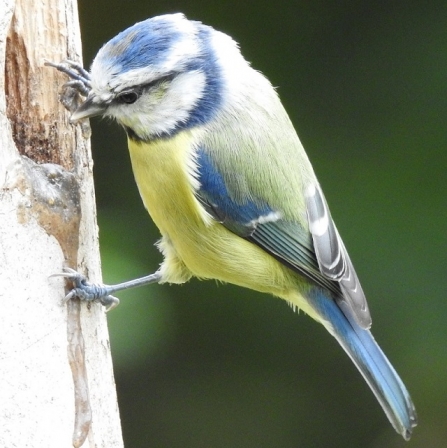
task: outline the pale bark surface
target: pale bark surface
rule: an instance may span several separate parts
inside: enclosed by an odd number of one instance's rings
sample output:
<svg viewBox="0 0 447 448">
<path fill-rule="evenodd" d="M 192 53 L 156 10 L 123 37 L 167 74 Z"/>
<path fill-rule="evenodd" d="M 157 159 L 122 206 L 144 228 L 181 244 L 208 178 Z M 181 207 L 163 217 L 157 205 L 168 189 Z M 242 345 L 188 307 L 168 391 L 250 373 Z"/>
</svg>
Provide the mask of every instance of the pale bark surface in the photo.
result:
<svg viewBox="0 0 447 448">
<path fill-rule="evenodd" d="M 0 5 L 0 384 L 0 447 L 123 447 L 105 314 L 101 306 L 81 304 L 77 300 L 63 305 L 64 281 L 60 278 L 48 279 L 51 274 L 61 272 L 63 266 L 69 266 L 88 274 L 89 280 L 100 281 L 100 264 L 90 148 L 80 131 L 68 123 L 69 115 L 58 102 L 58 93 L 66 78 L 55 70 L 44 66 L 45 60 L 60 61 L 69 58 L 81 62 L 81 47 L 76 3 L 71 0 L 1 0 Z"/>
</svg>

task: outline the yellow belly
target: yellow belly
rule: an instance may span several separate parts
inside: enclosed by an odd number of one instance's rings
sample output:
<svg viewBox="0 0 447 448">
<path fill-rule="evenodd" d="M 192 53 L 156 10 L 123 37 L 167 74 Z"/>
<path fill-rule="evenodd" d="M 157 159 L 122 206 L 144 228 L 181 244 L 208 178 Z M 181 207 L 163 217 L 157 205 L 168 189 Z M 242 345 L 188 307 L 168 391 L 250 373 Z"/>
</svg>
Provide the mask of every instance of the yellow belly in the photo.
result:
<svg viewBox="0 0 447 448">
<path fill-rule="evenodd" d="M 166 274 L 165 281 L 181 282 L 186 280 L 191 276 L 228 282 L 263 292 L 271 293 L 287 300 L 310 314 L 314 314 L 297 291 L 306 286 L 306 282 L 257 246 L 239 237 L 212 219 L 200 204 L 193 194 L 193 185 L 198 183 L 194 176 L 194 164 L 192 154 L 193 133 L 183 132 L 172 139 L 140 144 L 129 140 L 129 149 L 135 178 L 144 204 L 163 237 L 161 245 L 165 258 L 163 269 Z"/>
</svg>

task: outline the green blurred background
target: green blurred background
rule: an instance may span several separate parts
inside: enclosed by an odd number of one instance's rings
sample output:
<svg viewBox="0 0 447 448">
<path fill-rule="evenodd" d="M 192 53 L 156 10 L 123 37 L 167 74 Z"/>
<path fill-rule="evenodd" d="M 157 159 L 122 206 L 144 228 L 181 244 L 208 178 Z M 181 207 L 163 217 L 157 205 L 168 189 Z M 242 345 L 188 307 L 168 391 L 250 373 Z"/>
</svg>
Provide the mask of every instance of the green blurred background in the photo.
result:
<svg viewBox="0 0 447 448">
<path fill-rule="evenodd" d="M 135 22 L 162 13 L 181 11 L 231 35 L 240 43 L 244 56 L 279 88 L 279 92 L 313 164 L 370 302 L 375 336 L 408 387 L 417 406 L 420 422 L 409 444 L 395 434 L 370 390 L 344 353 L 322 327 L 303 314 L 296 314 L 282 301 L 228 285 L 194 281 L 182 286 L 153 286 L 119 294 L 121 306 L 108 315 L 114 364 L 126 447 L 212 448 L 373 447 L 447 447 L 447 274 L 446 198 L 447 138 L 447 1 L 291 1 L 169 1 L 79 0 L 86 67 L 104 42 Z M 154 272 L 162 258 L 153 245 L 159 234 L 142 206 L 131 172 L 124 133 L 116 124 L 93 120 L 93 146 L 104 278 L 108 284 Z"/>
</svg>

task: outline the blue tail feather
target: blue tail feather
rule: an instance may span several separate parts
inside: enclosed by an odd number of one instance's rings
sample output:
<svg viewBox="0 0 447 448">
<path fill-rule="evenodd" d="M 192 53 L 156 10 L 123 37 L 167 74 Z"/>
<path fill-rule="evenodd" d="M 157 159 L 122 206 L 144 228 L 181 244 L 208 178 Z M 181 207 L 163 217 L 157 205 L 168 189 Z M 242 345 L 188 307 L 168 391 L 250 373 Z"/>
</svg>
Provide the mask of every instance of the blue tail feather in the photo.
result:
<svg viewBox="0 0 447 448">
<path fill-rule="evenodd" d="M 409 394 L 402 381 L 374 339 L 370 331 L 362 329 L 349 314 L 349 309 L 345 310 L 341 309 L 335 301 L 327 297 L 321 289 L 314 288 L 309 297 L 310 301 L 314 308 L 326 322 L 325 326 L 337 340 L 350 357 L 370 387 L 396 431 L 402 435 L 405 440 L 409 440 L 413 428 L 417 423 L 416 411 Z"/>
</svg>

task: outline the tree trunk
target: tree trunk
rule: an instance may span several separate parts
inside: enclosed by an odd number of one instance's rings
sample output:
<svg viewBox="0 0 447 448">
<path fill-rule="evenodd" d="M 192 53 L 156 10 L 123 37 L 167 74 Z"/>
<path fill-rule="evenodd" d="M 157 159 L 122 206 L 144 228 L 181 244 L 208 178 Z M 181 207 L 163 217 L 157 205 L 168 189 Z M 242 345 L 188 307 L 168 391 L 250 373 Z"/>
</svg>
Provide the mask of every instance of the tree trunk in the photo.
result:
<svg viewBox="0 0 447 448">
<path fill-rule="evenodd" d="M 66 58 L 81 61 L 81 46 L 76 2 L 72 0 L 1 0 L 0 8 L 0 177 L 0 447 L 123 447 L 105 314 L 101 305 L 80 303 L 77 299 L 64 304 L 65 284 L 61 277 L 49 278 L 50 274 L 59 273 L 65 265 L 88 274 L 89 279 L 100 281 L 100 264 L 90 148 L 80 129 L 69 124 L 69 113 L 58 103 L 58 92 L 66 78 L 54 69 L 44 66 L 45 59 L 58 62 Z"/>
</svg>

